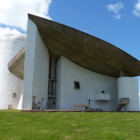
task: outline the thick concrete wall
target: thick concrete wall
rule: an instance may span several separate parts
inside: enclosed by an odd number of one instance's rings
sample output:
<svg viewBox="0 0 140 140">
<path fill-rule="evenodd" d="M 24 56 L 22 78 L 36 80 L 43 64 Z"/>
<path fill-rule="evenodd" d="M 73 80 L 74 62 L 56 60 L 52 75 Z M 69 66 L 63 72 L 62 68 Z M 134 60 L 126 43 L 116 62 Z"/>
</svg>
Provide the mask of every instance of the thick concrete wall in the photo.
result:
<svg viewBox="0 0 140 140">
<path fill-rule="evenodd" d="M 56 66 L 56 80 L 57 78 L 56 87 L 56 96 L 57 94 L 56 103 L 56 109 L 61 109 L 61 94 L 63 86 L 62 83 L 63 74 L 62 73 L 62 58 L 61 58 L 57 61 Z"/>
<path fill-rule="evenodd" d="M 61 57 L 57 62 L 57 86 L 56 90 L 57 98 L 57 102 L 61 102 L 59 103 L 57 103 L 57 108 L 60 109 L 72 109 L 74 108 L 74 104 L 88 104 L 88 101 L 85 100 L 90 99 L 91 99 L 91 108 L 96 108 L 106 110 L 116 110 L 118 105 L 118 99 L 117 82 L 117 78 L 112 78 L 114 77 L 107 76 L 90 71 L 79 66 L 65 58 L 66 57 L 61 56 Z M 109 93 L 110 95 L 110 101 L 95 101 L 95 94 L 101 93 L 101 91 L 105 91 L 105 93 Z M 80 89 L 74 89 L 74 81 L 76 81 L 80 82 Z"/>
<path fill-rule="evenodd" d="M 23 110 L 22 109 L 22 105 L 23 97 L 23 93 L 22 93 L 19 101 L 17 109 Z"/>
<path fill-rule="evenodd" d="M 7 35 L 3 36 L 0 40 L 0 109 L 7 109 L 8 104 L 11 104 L 13 107 L 13 109 L 17 109 L 18 107 L 19 102 L 22 92 L 23 85 L 23 81 L 19 78 L 13 74 L 8 70 L 8 64 L 10 61 L 20 50 L 26 43 L 26 35 L 24 34 L 20 34 L 18 35 Z M 16 93 L 16 97 L 12 97 L 12 93 Z"/>
<path fill-rule="evenodd" d="M 129 103 L 126 107 L 127 112 L 128 111 L 139 111 L 139 99 L 138 84 L 138 79 L 136 78 L 125 77 L 122 77 L 118 78 L 118 98 L 129 98 Z M 122 111 L 124 111 L 125 109 L 123 106 Z"/>
<path fill-rule="evenodd" d="M 22 109 L 24 110 L 28 110 L 32 109 L 33 96 L 37 96 L 35 100 L 37 104 L 39 100 L 41 103 L 37 106 L 40 106 L 46 108 L 47 97 L 48 87 L 48 83 L 49 65 L 49 54 L 47 49 L 39 33 L 36 25 L 29 19 L 28 22 L 28 26 L 27 35 L 28 33 L 26 49 L 25 62 L 24 81 L 23 96 L 23 100 Z M 42 98 L 44 98 L 45 99 L 42 105 Z"/>
<path fill-rule="evenodd" d="M 36 100 L 37 102 L 39 101 L 42 103 L 38 106 L 40 106 L 46 109 L 46 104 L 48 96 L 48 86 L 49 70 L 49 54 L 47 48 L 42 40 L 42 39 L 37 29 L 36 40 L 36 49 L 35 54 L 34 67 L 33 84 L 33 96 L 36 96 Z M 42 98 L 44 98 L 43 102 L 42 99 Z"/>
</svg>

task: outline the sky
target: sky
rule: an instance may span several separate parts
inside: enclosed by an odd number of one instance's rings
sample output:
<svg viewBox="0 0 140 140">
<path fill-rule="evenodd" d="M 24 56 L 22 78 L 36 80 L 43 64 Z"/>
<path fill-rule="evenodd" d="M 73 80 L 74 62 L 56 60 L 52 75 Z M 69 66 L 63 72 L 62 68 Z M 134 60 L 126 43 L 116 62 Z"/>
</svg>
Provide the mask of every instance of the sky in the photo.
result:
<svg viewBox="0 0 140 140">
<path fill-rule="evenodd" d="M 26 33 L 27 25 L 27 13 L 30 13 L 61 23 L 77 29 L 104 40 L 114 45 L 128 53 L 140 61 L 140 0 L 127 0 L 129 1 L 124 0 L 118 1 L 120 0 L 0 0 L 0 37 L 5 34 L 13 34 Z M 138 77 L 139 81 L 139 91 L 140 89 L 140 77 Z"/>
</svg>

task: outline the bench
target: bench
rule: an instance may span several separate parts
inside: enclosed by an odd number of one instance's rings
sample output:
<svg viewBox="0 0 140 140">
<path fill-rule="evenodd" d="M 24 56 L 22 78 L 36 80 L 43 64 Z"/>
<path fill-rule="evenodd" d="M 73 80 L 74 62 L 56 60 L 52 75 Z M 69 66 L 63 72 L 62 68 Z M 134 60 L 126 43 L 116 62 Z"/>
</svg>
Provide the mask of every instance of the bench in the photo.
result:
<svg viewBox="0 0 140 140">
<path fill-rule="evenodd" d="M 91 108 L 90 109 L 90 110 L 95 111 L 103 111 L 103 109 Z"/>
<path fill-rule="evenodd" d="M 90 106 L 89 104 L 74 104 L 74 110 L 78 110 L 78 107 L 85 107 L 85 110 L 87 110 L 91 107 Z"/>
</svg>

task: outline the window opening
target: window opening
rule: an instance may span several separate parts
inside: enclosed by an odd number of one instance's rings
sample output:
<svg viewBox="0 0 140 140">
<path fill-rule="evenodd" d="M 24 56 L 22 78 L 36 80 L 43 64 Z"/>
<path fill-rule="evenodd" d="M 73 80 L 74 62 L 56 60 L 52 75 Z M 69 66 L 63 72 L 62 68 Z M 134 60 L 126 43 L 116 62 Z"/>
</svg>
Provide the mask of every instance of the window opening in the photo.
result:
<svg viewBox="0 0 140 140">
<path fill-rule="evenodd" d="M 80 83 L 76 81 L 74 81 L 74 88 L 76 89 L 80 89 Z"/>
</svg>

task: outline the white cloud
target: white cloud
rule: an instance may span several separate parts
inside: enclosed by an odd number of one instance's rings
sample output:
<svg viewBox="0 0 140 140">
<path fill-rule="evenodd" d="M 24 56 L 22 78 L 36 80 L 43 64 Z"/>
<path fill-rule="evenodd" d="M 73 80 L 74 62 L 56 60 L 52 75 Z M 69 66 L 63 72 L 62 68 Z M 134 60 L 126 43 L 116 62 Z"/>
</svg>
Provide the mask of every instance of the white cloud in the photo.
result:
<svg viewBox="0 0 140 140">
<path fill-rule="evenodd" d="M 6 34 L 21 34 L 21 32 L 15 29 L 11 29 L 8 27 L 5 28 L 1 27 L 0 28 L 0 37 Z"/>
<path fill-rule="evenodd" d="M 135 16 L 140 17 L 140 0 L 137 1 L 139 2 L 135 3 L 134 10 L 132 12 Z"/>
<path fill-rule="evenodd" d="M 117 19 L 121 19 L 121 15 L 117 15 L 119 14 L 112 16 Z"/>
<path fill-rule="evenodd" d="M 115 13 L 115 15 L 113 17 L 117 19 L 121 19 L 121 14 L 118 14 L 123 7 L 124 9 L 124 6 L 122 2 L 118 2 L 117 4 L 109 4 L 107 7 L 108 11 L 111 11 Z"/>
<path fill-rule="evenodd" d="M 109 11 L 113 11 L 115 13 L 119 13 L 119 12 L 123 7 L 124 9 L 124 6 L 122 2 L 118 2 L 117 4 L 109 4 L 107 7 Z"/>
<path fill-rule="evenodd" d="M 10 26 L 14 26 L 18 28 L 22 28 L 22 30 L 26 31 L 27 25 L 27 13 L 35 14 L 36 15 L 46 18 L 51 19 L 48 14 L 50 3 L 51 5 L 52 0 L 0 0 L 0 24 L 2 24 Z M 10 28 L 0 28 L 0 34 L 6 33 L 7 31 L 17 33 L 15 32 L 19 32 L 16 29 L 10 30 Z"/>
</svg>

